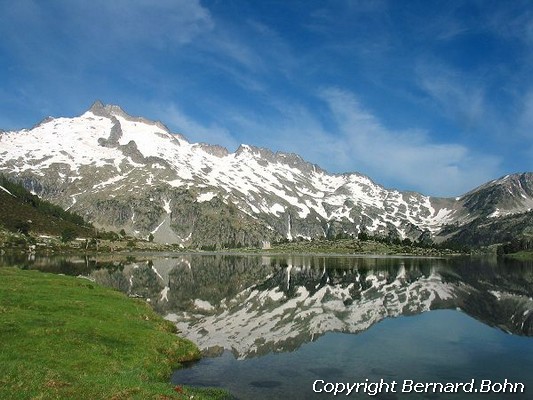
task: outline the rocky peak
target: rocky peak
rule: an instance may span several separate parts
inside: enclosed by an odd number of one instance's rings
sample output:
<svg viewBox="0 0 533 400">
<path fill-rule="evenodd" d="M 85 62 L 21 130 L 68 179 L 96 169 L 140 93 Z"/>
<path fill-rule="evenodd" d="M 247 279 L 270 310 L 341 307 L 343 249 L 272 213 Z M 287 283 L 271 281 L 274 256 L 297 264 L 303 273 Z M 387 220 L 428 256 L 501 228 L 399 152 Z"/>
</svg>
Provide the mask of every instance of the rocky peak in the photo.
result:
<svg viewBox="0 0 533 400">
<path fill-rule="evenodd" d="M 243 154 L 249 154 L 258 159 L 272 163 L 276 163 L 277 162 L 291 166 L 305 172 L 309 173 L 313 171 L 316 172 L 324 172 L 321 168 L 314 164 L 307 162 L 298 155 L 294 153 L 274 152 L 269 149 L 245 144 L 241 144 L 236 151 L 234 155 L 239 156 Z"/>
<path fill-rule="evenodd" d="M 254 149 L 253 147 L 246 144 L 240 144 L 236 151 L 235 150 L 235 155 L 239 155 L 247 153 L 252 154 Z"/>
<path fill-rule="evenodd" d="M 292 153 L 277 152 L 276 157 L 282 161 L 282 162 L 299 169 L 304 172 L 310 173 L 311 172 L 317 172 L 321 173 L 326 172 L 315 164 L 306 161 L 301 157 L 298 154 Z"/>
<path fill-rule="evenodd" d="M 96 100 L 89 109 L 88 111 L 89 111 L 96 115 L 101 116 L 108 116 L 106 112 L 104 104 L 99 100 Z"/>
<path fill-rule="evenodd" d="M 42 120 L 37 124 L 30 129 L 32 129 L 36 128 L 54 120 L 54 118 L 50 116 L 48 116 Z M 1 133 L 1 129 L 0 131 Z"/>
<path fill-rule="evenodd" d="M 252 157 L 260 159 L 264 161 L 272 162 L 276 162 L 276 155 L 272 151 L 268 149 L 245 144 L 241 144 L 238 148 L 235 153 L 236 156 L 239 156 L 243 154 L 250 154 Z"/>
<path fill-rule="evenodd" d="M 96 100 L 90 108 L 89 111 L 96 115 L 105 117 L 120 116 L 128 119 L 132 117 L 126 113 L 120 106 L 116 105 L 109 104 L 107 105 L 103 104 L 100 100 Z"/>
<path fill-rule="evenodd" d="M 135 117 L 131 115 L 124 111 L 121 107 L 117 105 L 109 104 L 106 105 L 97 99 L 93 104 L 88 111 L 92 112 L 95 115 L 110 118 L 121 117 L 129 121 L 137 122 L 142 123 L 149 125 L 156 126 L 161 129 L 170 134 L 170 130 L 162 122 L 158 121 L 154 121 L 141 117 Z M 186 140 L 182 135 L 176 134 L 181 140 Z"/>
<path fill-rule="evenodd" d="M 199 147 L 205 151 L 207 153 L 216 156 L 220 158 L 227 156 L 229 154 L 228 150 L 224 147 L 219 145 L 211 145 L 204 143 L 199 143 L 198 146 Z"/>
<path fill-rule="evenodd" d="M 121 116 L 125 118 L 131 118 L 131 116 L 124 111 L 120 106 L 116 105 L 106 105 L 105 108 L 109 113 L 115 116 Z"/>
<path fill-rule="evenodd" d="M 483 210 L 484 214 L 503 215 L 525 210 L 533 208 L 533 173 L 527 172 L 528 173 L 514 174 L 505 176 L 487 183 L 479 187 L 468 193 L 461 198 L 466 208 L 471 212 L 478 210 Z"/>
<path fill-rule="evenodd" d="M 530 173 L 524 173 L 508 175 L 504 177 L 497 181 L 499 185 L 504 187 L 509 190 L 510 194 L 515 195 L 519 195 L 523 194 L 533 196 L 533 173 L 529 172 Z"/>
</svg>

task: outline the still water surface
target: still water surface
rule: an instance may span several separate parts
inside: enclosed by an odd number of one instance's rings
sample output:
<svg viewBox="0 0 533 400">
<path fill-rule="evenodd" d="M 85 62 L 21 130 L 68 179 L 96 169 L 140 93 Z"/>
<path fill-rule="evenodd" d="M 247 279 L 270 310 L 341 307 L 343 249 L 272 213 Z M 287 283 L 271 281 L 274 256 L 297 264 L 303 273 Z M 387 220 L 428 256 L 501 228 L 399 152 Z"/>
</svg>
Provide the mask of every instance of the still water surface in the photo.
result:
<svg viewBox="0 0 533 400">
<path fill-rule="evenodd" d="M 282 256 L 169 255 L 163 256 L 137 255 L 128 259 L 115 258 L 85 259 L 76 258 L 19 260 L 3 258 L 0 263 L 84 276 L 137 297 L 146 298 L 158 312 L 176 323 L 183 335 L 195 341 L 206 355 L 201 361 L 172 374 L 172 383 L 226 388 L 238 399 L 287 399 L 333 398 L 333 394 L 313 393 L 313 382 L 317 390 L 329 388 L 326 383 L 396 382 L 395 392 L 369 393 L 352 393 L 349 398 L 414 399 L 533 399 L 533 263 L 487 259 L 360 258 L 354 257 Z M 525 393 L 425 393 L 401 393 L 402 381 L 431 382 L 469 382 L 473 379 L 478 390 L 482 380 L 519 382 L 525 385 Z"/>
</svg>

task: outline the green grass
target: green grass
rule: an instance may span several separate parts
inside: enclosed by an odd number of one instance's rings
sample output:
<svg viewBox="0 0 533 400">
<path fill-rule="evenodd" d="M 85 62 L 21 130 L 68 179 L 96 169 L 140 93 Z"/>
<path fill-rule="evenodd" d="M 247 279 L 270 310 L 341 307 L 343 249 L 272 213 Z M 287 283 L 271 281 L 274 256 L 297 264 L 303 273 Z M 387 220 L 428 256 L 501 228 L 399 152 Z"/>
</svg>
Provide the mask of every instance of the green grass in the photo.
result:
<svg viewBox="0 0 533 400">
<path fill-rule="evenodd" d="M 369 254 L 392 255 L 436 256 L 455 254 L 454 250 L 444 249 L 437 249 L 430 247 L 421 247 L 398 244 L 389 244 L 374 240 L 369 240 L 363 241 L 355 239 L 337 239 L 333 240 L 320 239 L 309 241 L 304 240 L 284 243 L 273 244 L 271 249 L 265 252 L 278 253 L 299 253 L 322 254 Z"/>
<path fill-rule="evenodd" d="M 186 399 L 193 395 L 195 399 L 210 398 L 225 398 L 225 393 L 219 390 L 204 390 L 189 388 L 174 388 L 169 382 L 170 373 L 180 362 L 198 358 L 200 354 L 196 346 L 191 342 L 176 336 L 174 325 L 158 316 L 144 301 L 131 299 L 120 293 L 94 284 L 84 279 L 9 268 L 0 268 L 0 399 Z"/>
<path fill-rule="evenodd" d="M 533 260 L 533 251 L 529 251 L 525 250 L 524 251 L 520 251 L 516 253 L 511 253 L 504 255 L 507 257 L 521 260 L 525 260 L 525 261 L 529 260 Z"/>
<path fill-rule="evenodd" d="M 0 221 L 0 225 L 12 232 L 21 232 L 37 234 L 42 233 L 50 234 L 59 236 L 64 232 L 69 232 L 78 236 L 89 237 L 93 235 L 94 229 L 91 225 L 86 223 L 81 216 L 64 210 L 60 207 L 41 199 L 25 190 L 22 186 L 11 182 L 0 175 L 0 185 L 10 191 L 13 195 L 9 194 L 3 190 L 0 190 Z"/>
</svg>

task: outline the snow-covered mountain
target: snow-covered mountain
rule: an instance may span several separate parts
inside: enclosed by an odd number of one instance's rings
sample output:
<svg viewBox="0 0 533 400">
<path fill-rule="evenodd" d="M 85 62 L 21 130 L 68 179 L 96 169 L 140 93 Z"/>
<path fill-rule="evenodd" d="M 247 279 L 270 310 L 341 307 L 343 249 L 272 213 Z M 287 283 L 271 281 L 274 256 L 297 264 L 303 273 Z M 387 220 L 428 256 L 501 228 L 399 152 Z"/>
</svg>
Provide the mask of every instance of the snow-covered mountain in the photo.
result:
<svg viewBox="0 0 533 400">
<path fill-rule="evenodd" d="M 332 237 L 340 233 L 356 234 L 362 230 L 416 239 L 426 230 L 436 236 L 444 225 L 468 223 L 480 213 L 478 206 L 490 204 L 492 217 L 530 209 L 533 205 L 533 174 L 506 178 L 524 185 L 507 196 L 495 198 L 491 189 L 502 185 L 496 180 L 458 199 L 435 198 L 416 193 L 385 189 L 360 173 L 330 174 L 294 154 L 274 153 L 267 149 L 242 145 L 233 153 L 222 147 L 188 142 L 183 136 L 171 133 L 163 124 L 128 115 L 120 107 L 96 102 L 87 112 L 76 118 L 48 118 L 30 130 L 0 133 L 0 172 L 23 183 L 26 187 L 44 198 L 82 215 L 97 226 L 117 230 L 124 228 L 127 232 L 145 238 L 152 232 L 156 241 L 198 246 L 249 245 L 282 238 L 297 238 Z"/>
</svg>

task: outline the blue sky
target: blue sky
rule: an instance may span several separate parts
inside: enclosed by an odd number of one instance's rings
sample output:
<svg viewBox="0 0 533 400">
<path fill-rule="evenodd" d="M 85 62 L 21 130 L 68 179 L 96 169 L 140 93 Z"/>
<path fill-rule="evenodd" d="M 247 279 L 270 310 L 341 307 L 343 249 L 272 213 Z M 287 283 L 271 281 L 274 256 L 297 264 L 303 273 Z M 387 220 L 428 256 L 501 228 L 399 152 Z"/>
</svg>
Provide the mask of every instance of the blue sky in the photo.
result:
<svg viewBox="0 0 533 400">
<path fill-rule="evenodd" d="M 295 153 L 333 173 L 358 171 L 387 187 L 445 196 L 457 196 L 482 183 L 508 173 L 533 171 L 533 4 L 529 1 L 333 0 L 329 1 L 153 0 L 0 0 L 0 129 L 9 130 L 30 127 L 47 116 L 74 116 L 83 113 L 96 99 L 123 107 L 129 114 L 160 120 L 175 132 L 183 133 L 190 141 L 225 145 L 232 152 L 242 143 Z"/>
</svg>

